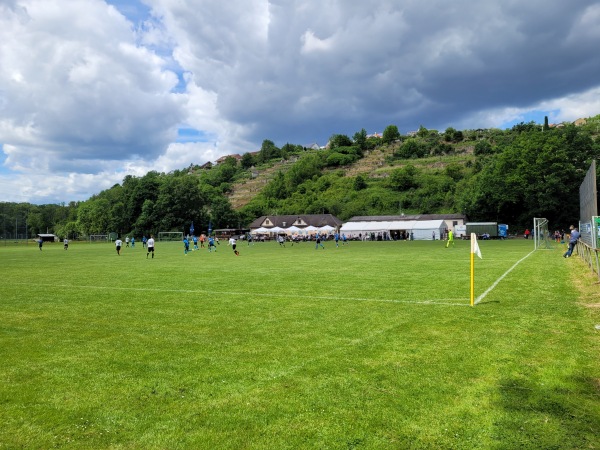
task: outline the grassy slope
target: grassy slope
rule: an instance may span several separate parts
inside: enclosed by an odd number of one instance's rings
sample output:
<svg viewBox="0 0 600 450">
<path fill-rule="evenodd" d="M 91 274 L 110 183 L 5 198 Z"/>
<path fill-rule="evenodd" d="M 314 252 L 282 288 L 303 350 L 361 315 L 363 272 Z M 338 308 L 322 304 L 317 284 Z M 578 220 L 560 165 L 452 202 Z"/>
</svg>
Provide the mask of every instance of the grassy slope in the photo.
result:
<svg viewBox="0 0 600 450">
<path fill-rule="evenodd" d="M 346 177 L 354 177 L 360 174 L 371 179 L 378 179 L 387 178 L 393 170 L 404 167 L 409 163 L 424 173 L 437 173 L 449 164 L 454 163 L 464 166 L 467 161 L 473 161 L 472 148 L 472 142 L 466 142 L 459 145 L 453 145 L 457 153 L 452 155 L 441 155 L 415 159 L 402 159 L 396 160 L 390 159 L 398 144 L 378 148 L 366 152 L 363 158 L 350 165 L 325 169 L 324 171 L 342 171 Z M 237 210 L 248 204 L 264 187 L 278 171 L 286 172 L 294 163 L 290 161 L 272 161 L 267 165 L 258 169 L 256 178 L 244 178 L 239 181 L 232 183 L 230 192 L 228 196 L 233 208 Z"/>
<path fill-rule="evenodd" d="M 579 259 L 563 260 L 558 251 L 538 251 L 526 259 L 474 308 L 468 307 L 468 247 L 465 241 L 448 250 L 438 242 L 354 243 L 336 250 L 329 242 L 324 252 L 307 243 L 281 249 L 275 244 L 240 245 L 240 258 L 223 244 L 215 255 L 196 251 L 184 257 L 179 244 L 157 243 L 157 259 L 147 260 L 142 248 L 128 249 L 118 258 L 110 245 L 73 244 L 67 253 L 58 246 L 0 248 L 1 287 L 0 365 L 0 448 L 433 448 L 597 448 L 600 423 L 598 342 L 593 326 L 598 312 L 581 304 L 598 302 L 572 288 L 570 267 L 582 271 Z M 477 296 L 531 250 L 529 241 L 482 242 L 483 260 L 477 260 Z M 593 283 L 579 280 L 584 292 Z"/>
</svg>

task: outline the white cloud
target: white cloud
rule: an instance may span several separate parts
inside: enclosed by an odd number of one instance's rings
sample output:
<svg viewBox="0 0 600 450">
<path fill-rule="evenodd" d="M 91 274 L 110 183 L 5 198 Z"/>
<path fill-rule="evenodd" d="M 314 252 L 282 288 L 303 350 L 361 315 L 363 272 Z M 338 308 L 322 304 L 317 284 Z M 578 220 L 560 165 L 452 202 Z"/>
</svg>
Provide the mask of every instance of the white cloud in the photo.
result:
<svg viewBox="0 0 600 450">
<path fill-rule="evenodd" d="M 174 73 L 164 70 L 162 59 L 145 48 L 136 46 L 130 24 L 113 8 L 101 1 L 89 0 L 72 0 L 66 9 L 61 2 L 28 0 L 18 3 L 24 8 L 19 12 L 3 9 L 0 24 L 0 58 L 3 62 L 0 75 L 4 108 L 0 112 L 1 139 L 12 146 L 6 164 L 12 168 L 27 169 L 29 160 L 46 160 L 48 170 L 60 170 L 64 160 L 86 161 L 95 159 L 120 160 L 136 154 L 146 153 L 157 155 L 176 135 L 176 128 L 185 116 L 179 96 L 169 93 L 178 81 Z M 30 167 L 38 171 L 40 166 Z"/>
<path fill-rule="evenodd" d="M 496 108 L 478 111 L 475 115 L 466 117 L 456 124 L 445 124 L 442 129 L 451 126 L 460 129 L 489 128 L 503 128 L 503 124 L 506 125 L 533 120 L 537 123 L 543 123 L 544 116 L 548 116 L 550 123 L 573 122 L 578 119 L 591 117 L 600 114 L 600 86 L 584 92 L 534 103 L 521 107 L 514 107 Z"/>
<path fill-rule="evenodd" d="M 586 118 L 600 114 L 600 86 L 587 91 L 570 95 L 559 99 L 554 99 L 541 102 L 535 109 L 551 111 L 560 111 L 553 119 L 556 123 L 566 121 L 572 122 L 580 118 Z"/>
<path fill-rule="evenodd" d="M 548 4 L 539 0 L 527 2 L 466 1 L 322 0 L 221 1 L 207 0 L 70 0 L 67 8 L 62 0 L 2 0 L 0 4 L 0 139 L 4 160 L 0 173 L 0 199 L 30 201 L 83 199 L 122 180 L 126 174 L 142 175 L 148 170 L 169 171 L 212 160 L 226 154 L 258 150 L 263 139 L 300 144 L 325 141 L 333 133 L 351 134 L 363 128 L 373 133 L 395 123 L 402 132 L 417 129 L 419 125 L 437 129 L 493 127 L 527 116 L 533 111 L 547 111 L 555 122 L 599 114 L 600 59 L 596 55 L 600 40 L 597 24 L 600 8 L 594 0 Z M 197 130 L 197 143 L 176 138 L 178 127 Z"/>
<path fill-rule="evenodd" d="M 330 38 L 320 39 L 316 37 L 313 31 L 309 29 L 304 34 L 301 39 L 303 45 L 302 46 L 301 53 L 307 54 L 312 52 L 321 51 L 325 51 L 333 49 L 333 41 L 331 37 Z"/>
</svg>

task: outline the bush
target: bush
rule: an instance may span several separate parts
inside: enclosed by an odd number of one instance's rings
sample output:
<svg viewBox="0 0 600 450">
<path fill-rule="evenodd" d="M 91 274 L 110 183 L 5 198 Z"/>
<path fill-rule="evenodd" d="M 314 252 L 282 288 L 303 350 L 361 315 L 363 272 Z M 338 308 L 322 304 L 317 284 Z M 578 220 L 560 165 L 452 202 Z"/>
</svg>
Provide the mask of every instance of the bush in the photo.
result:
<svg viewBox="0 0 600 450">
<path fill-rule="evenodd" d="M 355 161 L 357 157 L 353 155 L 344 154 L 336 152 L 332 152 L 326 159 L 326 166 L 331 167 L 336 166 L 340 166 L 350 164 Z"/>
<path fill-rule="evenodd" d="M 427 156 L 428 152 L 426 146 L 421 142 L 414 139 L 407 139 L 398 149 L 395 155 L 400 158 L 408 159 L 413 158 L 422 158 Z"/>
<path fill-rule="evenodd" d="M 491 154 L 495 151 L 494 150 L 490 143 L 486 140 L 482 140 L 477 142 L 474 148 L 474 154 L 477 155 L 482 155 Z"/>
</svg>

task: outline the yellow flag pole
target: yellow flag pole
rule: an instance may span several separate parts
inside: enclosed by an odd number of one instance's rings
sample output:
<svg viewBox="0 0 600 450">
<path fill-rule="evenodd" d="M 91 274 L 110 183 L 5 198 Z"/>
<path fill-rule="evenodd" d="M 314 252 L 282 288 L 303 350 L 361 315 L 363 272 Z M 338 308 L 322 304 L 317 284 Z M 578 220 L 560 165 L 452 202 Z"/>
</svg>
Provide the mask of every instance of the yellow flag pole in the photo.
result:
<svg viewBox="0 0 600 450">
<path fill-rule="evenodd" d="M 474 252 L 471 252 L 470 257 L 470 305 L 474 307 Z"/>
<path fill-rule="evenodd" d="M 474 237 L 476 240 L 476 235 L 475 237 L 473 232 L 471 235 L 471 241 L 470 264 L 470 304 L 473 308 L 474 304 L 474 255 L 475 251 L 474 248 L 475 244 Z"/>
</svg>

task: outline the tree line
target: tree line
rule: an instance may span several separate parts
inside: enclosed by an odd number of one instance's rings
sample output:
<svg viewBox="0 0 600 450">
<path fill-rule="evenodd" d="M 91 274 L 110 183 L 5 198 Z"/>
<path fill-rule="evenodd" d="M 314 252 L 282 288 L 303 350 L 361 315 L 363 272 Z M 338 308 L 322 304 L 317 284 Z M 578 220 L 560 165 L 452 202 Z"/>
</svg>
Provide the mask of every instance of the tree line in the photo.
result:
<svg viewBox="0 0 600 450">
<path fill-rule="evenodd" d="M 421 127 L 413 136 L 402 136 L 395 125 L 387 126 L 382 135 L 368 137 L 364 128 L 351 137 L 341 134 L 332 135 L 326 148 L 315 150 L 288 143 L 279 148 L 271 140 L 264 140 L 259 153 L 245 153 L 240 161 L 231 157 L 209 169 L 193 166 L 168 173 L 149 172 L 142 177 L 126 176 L 122 183 L 94 195 L 86 201 L 57 205 L 34 205 L 26 203 L 0 203 L 0 219 L 3 239 L 48 232 L 71 238 L 111 232 L 136 236 L 164 231 L 187 231 L 192 221 L 197 232 L 220 228 L 244 228 L 258 216 L 270 214 L 334 214 L 344 221 L 356 215 L 381 215 L 443 213 L 465 213 L 472 221 L 495 221 L 507 223 L 515 229 L 531 226 L 532 217 L 547 217 L 553 227 L 565 227 L 579 218 L 579 187 L 592 160 L 600 156 L 600 145 L 597 139 L 599 115 L 583 126 L 567 125 L 551 128 L 546 124 L 520 123 L 507 130 L 457 130 L 449 128 L 442 132 Z M 251 178 L 251 171 L 275 166 L 280 168 L 247 205 L 235 211 L 228 198 L 235 184 Z M 359 166 L 366 156 L 375 152 L 385 155 L 385 164 L 378 169 L 350 176 L 349 168 Z"/>
</svg>

